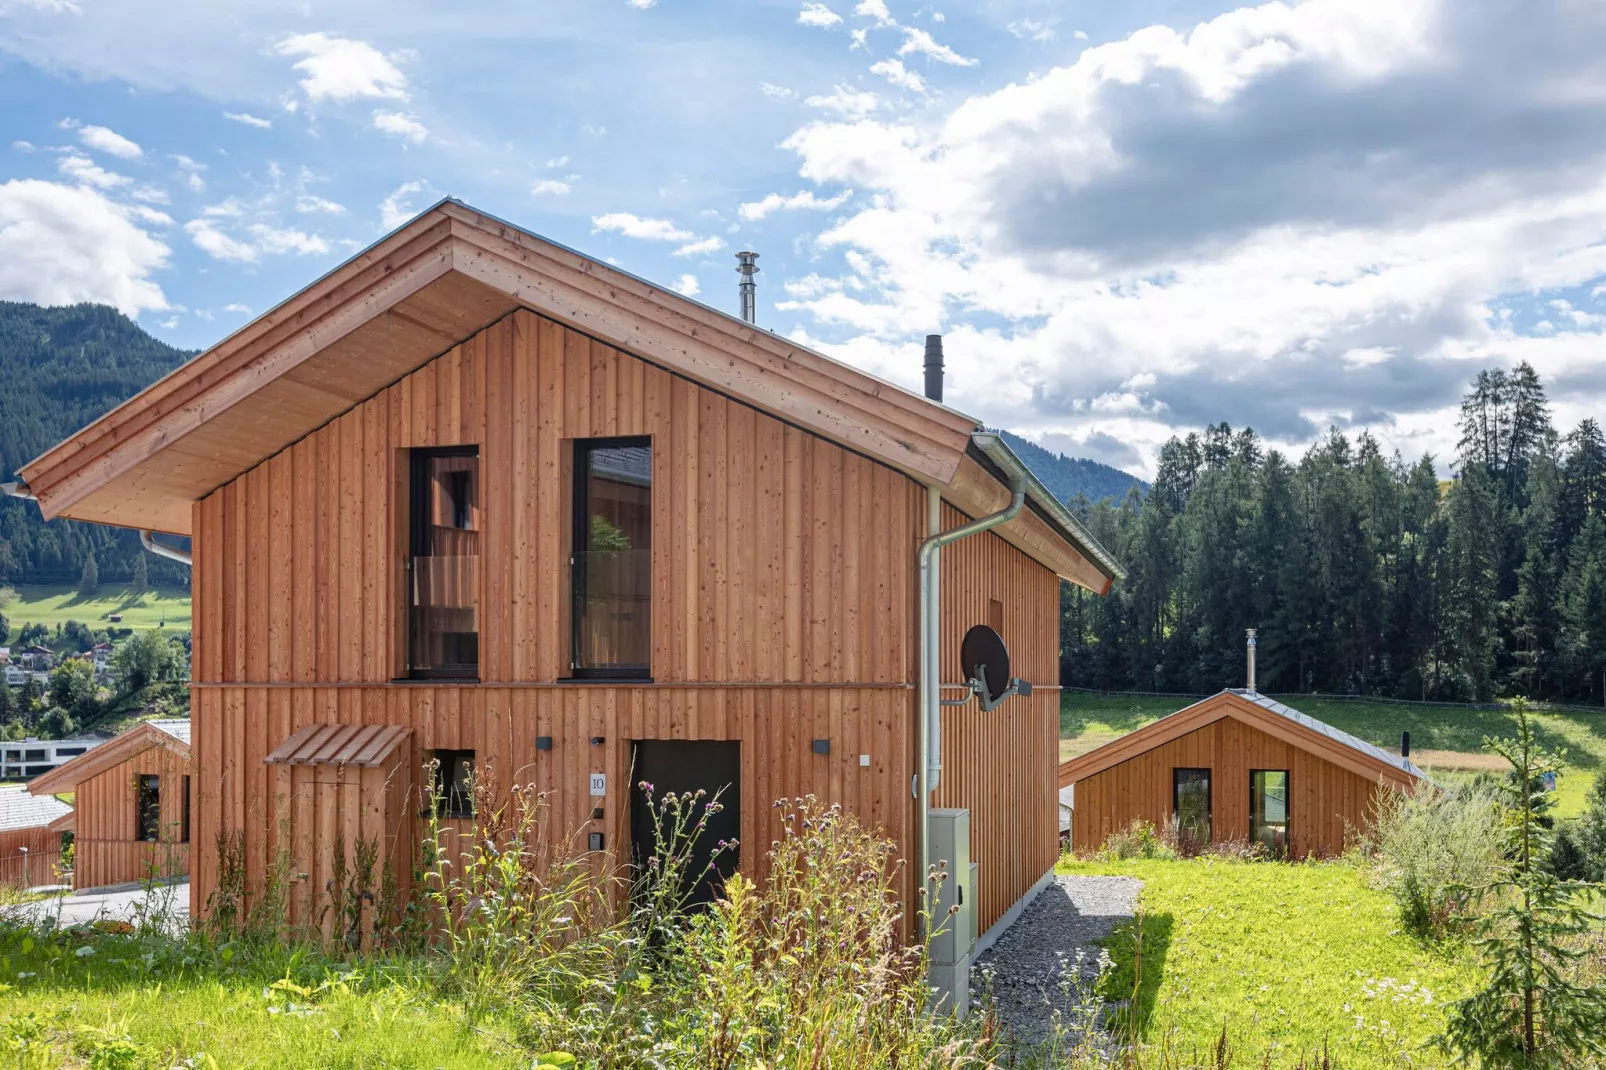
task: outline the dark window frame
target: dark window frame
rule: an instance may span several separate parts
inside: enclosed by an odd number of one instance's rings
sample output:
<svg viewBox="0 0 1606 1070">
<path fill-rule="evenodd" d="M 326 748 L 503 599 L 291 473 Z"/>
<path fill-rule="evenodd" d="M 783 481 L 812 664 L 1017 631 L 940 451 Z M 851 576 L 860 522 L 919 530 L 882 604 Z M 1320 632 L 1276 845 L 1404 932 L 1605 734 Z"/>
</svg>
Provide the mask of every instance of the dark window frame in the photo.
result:
<svg viewBox="0 0 1606 1070">
<path fill-rule="evenodd" d="M 135 840 L 141 842 L 160 842 L 161 806 L 161 776 L 157 774 L 135 774 L 135 817 L 136 821 Z"/>
<path fill-rule="evenodd" d="M 1208 825 L 1205 843 L 1198 846 L 1205 846 L 1214 841 L 1213 767 L 1173 767 L 1172 818 L 1180 833 L 1180 789 L 1182 785 L 1183 774 L 1194 773 L 1203 773 L 1206 790 L 1206 817 Z"/>
<path fill-rule="evenodd" d="M 183 774 L 181 782 L 182 795 L 181 800 L 181 831 L 180 842 L 186 843 L 190 842 L 191 834 L 191 778 L 190 774 Z"/>
<path fill-rule="evenodd" d="M 646 623 L 649 664 L 641 667 L 582 667 L 581 662 L 581 633 L 584 593 L 586 588 L 584 548 L 590 539 L 590 512 L 588 499 L 589 455 L 596 450 L 643 447 L 651 454 L 653 443 L 650 435 L 582 438 L 574 440 L 571 503 L 572 522 L 571 533 L 570 596 L 570 678 L 577 680 L 626 680 L 651 682 L 651 585 L 649 564 L 649 597 Z M 653 511 L 652 485 L 649 481 L 649 514 Z"/>
<path fill-rule="evenodd" d="M 435 764 L 433 779 L 433 801 L 435 817 L 443 819 L 470 819 L 474 817 L 473 779 L 477 773 L 476 752 L 471 749 L 437 749 L 431 753 Z M 470 782 L 465 786 L 454 786 L 448 782 L 449 771 L 456 767 L 456 763 L 464 757 L 468 760 Z"/>
<path fill-rule="evenodd" d="M 1252 846 L 1255 842 L 1256 811 L 1255 806 L 1255 779 L 1258 774 L 1273 773 L 1283 773 L 1287 796 L 1284 800 L 1285 815 L 1282 824 L 1284 831 L 1284 848 L 1281 857 L 1286 857 L 1292 855 L 1292 769 L 1253 768 L 1249 772 L 1248 839 Z"/>
<path fill-rule="evenodd" d="M 420 554 L 420 549 L 428 547 L 430 531 L 427 511 L 419 506 L 429 496 L 429 460 L 446 457 L 473 457 L 483 462 L 480 446 L 475 444 L 453 446 L 417 447 L 407 449 L 408 479 L 407 555 L 404 564 L 407 574 L 407 591 L 403 605 L 407 680 L 445 680 L 476 683 L 480 680 L 480 646 L 476 629 L 476 661 L 473 667 L 435 668 L 414 666 L 413 590 L 414 580 L 411 572 L 415 558 L 429 554 Z M 481 462 L 478 472 L 481 484 L 479 498 L 484 499 L 484 466 Z M 477 613 L 481 602 L 482 589 L 475 592 Z"/>
</svg>

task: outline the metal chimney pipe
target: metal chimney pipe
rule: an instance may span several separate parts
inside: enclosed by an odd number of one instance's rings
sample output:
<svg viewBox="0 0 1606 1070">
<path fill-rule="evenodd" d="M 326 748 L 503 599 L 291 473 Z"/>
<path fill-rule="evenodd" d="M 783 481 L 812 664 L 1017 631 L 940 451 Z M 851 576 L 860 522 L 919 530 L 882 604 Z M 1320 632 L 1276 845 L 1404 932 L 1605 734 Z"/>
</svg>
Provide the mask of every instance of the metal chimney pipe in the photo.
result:
<svg viewBox="0 0 1606 1070">
<path fill-rule="evenodd" d="M 754 276 L 759 269 L 756 263 L 759 254 L 751 251 L 743 251 L 735 254 L 740 264 L 736 269 L 742 277 L 739 287 L 742 319 L 750 323 L 756 323 L 756 283 Z"/>
<path fill-rule="evenodd" d="M 1257 629 L 1251 628 L 1247 630 L 1247 684 L 1246 689 L 1251 693 L 1256 693 L 1256 665 Z"/>
<path fill-rule="evenodd" d="M 934 401 L 941 403 L 943 399 L 944 373 L 944 358 L 942 340 L 942 335 L 938 334 L 926 335 L 924 369 L 925 378 L 924 385 L 925 396 Z"/>
<path fill-rule="evenodd" d="M 1409 731 L 1402 731 L 1401 736 L 1400 750 L 1402 759 L 1410 757 L 1410 735 Z"/>
</svg>

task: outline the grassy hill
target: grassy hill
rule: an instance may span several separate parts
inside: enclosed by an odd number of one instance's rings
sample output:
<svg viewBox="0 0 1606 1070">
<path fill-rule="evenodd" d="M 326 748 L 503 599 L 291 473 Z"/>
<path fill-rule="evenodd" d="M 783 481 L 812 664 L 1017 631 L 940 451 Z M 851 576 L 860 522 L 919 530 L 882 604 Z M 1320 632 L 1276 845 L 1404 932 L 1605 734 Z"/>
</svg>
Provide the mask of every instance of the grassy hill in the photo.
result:
<svg viewBox="0 0 1606 1070">
<path fill-rule="evenodd" d="M 76 620 L 96 629 L 110 626 L 109 615 L 121 613 L 122 619 L 116 626 L 141 629 L 163 626 L 169 631 L 188 632 L 191 626 L 190 591 L 173 587 L 155 588 L 137 595 L 128 590 L 103 587 L 94 597 L 85 597 L 69 586 L 23 586 L 15 587 L 18 598 L 0 610 L 9 623 L 13 637 L 28 623 L 42 623 L 52 630 L 69 620 Z"/>
</svg>

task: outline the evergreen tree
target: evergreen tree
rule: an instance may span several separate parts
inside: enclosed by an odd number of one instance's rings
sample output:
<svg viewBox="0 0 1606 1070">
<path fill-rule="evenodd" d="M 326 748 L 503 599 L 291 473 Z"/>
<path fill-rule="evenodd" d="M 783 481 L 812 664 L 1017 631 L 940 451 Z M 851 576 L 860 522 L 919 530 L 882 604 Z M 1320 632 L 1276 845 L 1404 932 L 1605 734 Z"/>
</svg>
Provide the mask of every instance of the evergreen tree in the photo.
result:
<svg viewBox="0 0 1606 1070">
<path fill-rule="evenodd" d="M 146 592 L 150 585 L 147 555 L 143 554 L 135 558 L 132 573 L 131 587 L 134 593 L 138 594 Z"/>
<path fill-rule="evenodd" d="M 95 557 L 92 552 L 86 557 L 78 586 L 79 593 L 86 596 L 93 595 L 98 590 L 99 582 L 99 573 Z"/>
</svg>

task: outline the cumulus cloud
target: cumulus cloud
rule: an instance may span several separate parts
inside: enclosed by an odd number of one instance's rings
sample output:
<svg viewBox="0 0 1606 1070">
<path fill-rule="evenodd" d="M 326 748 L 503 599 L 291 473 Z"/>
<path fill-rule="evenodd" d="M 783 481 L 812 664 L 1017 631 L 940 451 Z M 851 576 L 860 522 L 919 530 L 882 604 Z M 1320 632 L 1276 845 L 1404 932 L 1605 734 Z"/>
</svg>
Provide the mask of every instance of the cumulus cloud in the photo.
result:
<svg viewBox="0 0 1606 1070">
<path fill-rule="evenodd" d="M 234 122 L 260 129 L 268 129 L 272 127 L 271 120 L 243 112 L 230 112 L 226 111 L 222 113 L 224 118 Z"/>
<path fill-rule="evenodd" d="M 104 126 L 86 125 L 78 129 L 79 140 L 88 148 L 126 159 L 137 159 L 143 155 L 143 150 L 137 143 Z"/>
<path fill-rule="evenodd" d="M 414 199 L 418 194 L 432 192 L 429 183 L 423 180 L 415 180 L 403 184 L 383 199 L 379 207 L 382 224 L 387 231 L 395 229 L 407 222 L 420 211 L 421 207 L 414 207 Z"/>
<path fill-rule="evenodd" d="M 671 285 L 671 289 L 687 297 L 696 297 L 701 291 L 699 280 L 688 272 L 679 276 Z"/>
<path fill-rule="evenodd" d="M 761 81 L 758 86 L 762 94 L 769 97 L 780 99 L 792 99 L 797 96 L 796 92 L 789 88 L 773 84 L 766 81 Z"/>
<path fill-rule="evenodd" d="M 248 242 L 238 240 L 230 236 L 210 219 L 204 217 L 191 220 L 185 224 L 184 229 L 195 246 L 214 258 L 230 262 L 247 263 L 256 262 L 259 258 L 259 251 Z"/>
<path fill-rule="evenodd" d="M 429 136 L 429 130 L 413 116 L 400 112 L 384 110 L 376 110 L 373 114 L 372 121 L 374 128 L 386 133 L 394 135 L 415 144 L 423 143 Z"/>
<path fill-rule="evenodd" d="M 530 190 L 533 195 L 548 195 L 561 196 L 569 194 L 571 190 L 570 184 L 565 181 L 554 179 L 545 179 L 534 182 Z"/>
<path fill-rule="evenodd" d="M 251 224 L 248 230 L 258 249 L 267 254 L 317 255 L 329 252 L 329 245 L 322 237 L 292 228 L 279 227 L 264 223 Z"/>
<path fill-rule="evenodd" d="M 672 255 L 679 257 L 706 255 L 717 251 L 725 247 L 725 241 L 717 236 L 710 236 L 689 242 L 675 249 Z"/>
<path fill-rule="evenodd" d="M 744 220 L 753 221 L 760 220 L 777 211 L 794 210 L 831 210 L 839 207 L 852 197 L 852 190 L 846 190 L 832 198 L 819 198 L 811 191 L 805 190 L 788 197 L 772 192 L 757 202 L 747 202 L 740 205 L 739 213 Z"/>
<path fill-rule="evenodd" d="M 104 190 L 109 190 L 131 185 L 132 179 L 127 176 L 104 170 L 87 157 L 72 152 L 59 158 L 57 162 L 58 170 L 65 176 L 80 184 Z"/>
<path fill-rule="evenodd" d="M 977 66 L 979 60 L 962 56 L 951 48 L 934 40 L 927 31 L 911 27 L 904 27 L 905 40 L 898 50 L 899 56 L 913 53 L 922 54 L 938 62 L 951 65 L 965 67 Z"/>
<path fill-rule="evenodd" d="M 198 193 L 204 191 L 205 183 L 200 174 L 206 169 L 204 165 L 183 154 L 172 154 L 170 157 L 178 167 L 188 188 L 193 192 Z"/>
<path fill-rule="evenodd" d="M 93 188 L 32 179 L 13 179 L 0 185 L 0 297 L 44 304 L 64 304 L 88 301 L 110 304 L 131 316 L 170 307 L 153 274 L 167 265 L 170 248 L 132 220 L 130 211 Z"/>
<path fill-rule="evenodd" d="M 593 232 L 611 231 L 633 239 L 659 241 L 684 241 L 693 237 L 692 233 L 676 226 L 668 220 L 640 217 L 630 213 L 616 212 L 592 217 Z"/>
<path fill-rule="evenodd" d="M 1566 16 L 1425 0 L 1317 0 L 1233 11 L 1183 33 L 1159 25 L 1081 52 L 1071 64 L 962 102 L 933 126 L 855 118 L 807 124 L 787 140 L 808 182 L 849 184 L 862 192 L 855 209 L 812 237 L 836 269 L 819 268 L 778 307 L 811 317 L 804 333 L 846 358 L 913 386 L 919 335 L 945 327 L 957 403 L 1008 427 L 1108 446 L 1101 434 L 1137 448 L 1147 466 L 1170 431 L 1228 418 L 1295 446 L 1332 424 L 1372 427 L 1409 452 L 1452 449 L 1454 403 L 1477 368 L 1528 358 L 1555 387 L 1559 420 L 1576 420 L 1601 350 L 1606 303 L 1590 294 L 1606 277 L 1606 35 L 1606 12 L 1570 6 Z M 1548 334 L 1512 324 L 1548 320 Z"/>
<path fill-rule="evenodd" d="M 858 91 L 844 85 L 837 85 L 831 94 L 810 96 L 804 101 L 809 106 L 856 118 L 866 116 L 875 111 L 880 103 L 879 98 L 873 93 L 865 91 Z"/>
<path fill-rule="evenodd" d="M 867 17 L 876 20 L 877 25 L 894 25 L 895 21 L 891 15 L 885 0 L 861 0 L 854 9 L 853 14 L 860 17 Z"/>
<path fill-rule="evenodd" d="M 274 45 L 276 55 L 299 58 L 291 67 L 301 74 L 300 86 L 309 99 L 343 101 L 365 98 L 407 100 L 407 79 L 393 60 L 368 43 L 322 32 L 293 34 Z"/>
<path fill-rule="evenodd" d="M 796 20 L 803 25 L 827 29 L 840 25 L 844 21 L 842 17 L 824 4 L 814 0 L 806 0 Z"/>
<path fill-rule="evenodd" d="M 892 85 L 919 93 L 925 93 L 925 82 L 918 73 L 907 70 L 902 61 L 895 58 L 887 58 L 874 64 L 869 68 L 870 72 L 881 75 Z"/>
<path fill-rule="evenodd" d="M 250 306 L 238 303 L 232 303 L 224 306 L 224 311 L 238 314 L 251 315 L 253 311 Z"/>
<path fill-rule="evenodd" d="M 658 0 L 626 0 L 628 6 L 640 10 L 645 10 L 655 5 Z"/>
<path fill-rule="evenodd" d="M 314 214 L 342 214 L 347 210 L 344 206 L 331 200 L 310 194 L 300 194 L 296 202 L 296 210 L 301 213 Z"/>
</svg>

